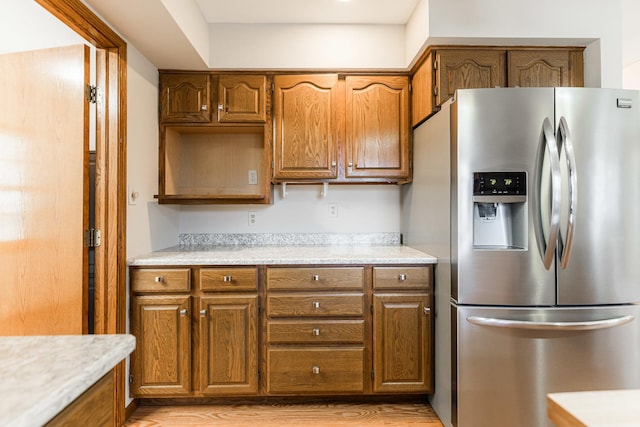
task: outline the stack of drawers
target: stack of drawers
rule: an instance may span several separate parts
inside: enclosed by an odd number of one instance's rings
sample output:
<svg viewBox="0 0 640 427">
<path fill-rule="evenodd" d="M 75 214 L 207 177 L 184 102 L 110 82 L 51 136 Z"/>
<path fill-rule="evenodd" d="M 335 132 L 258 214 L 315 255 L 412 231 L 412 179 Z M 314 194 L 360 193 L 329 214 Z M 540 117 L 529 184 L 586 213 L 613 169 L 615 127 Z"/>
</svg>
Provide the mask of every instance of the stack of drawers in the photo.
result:
<svg viewBox="0 0 640 427">
<path fill-rule="evenodd" d="M 327 268 L 269 267 L 266 274 L 267 290 L 266 304 L 267 378 L 267 393 L 277 395 L 345 393 L 363 393 L 365 389 L 365 373 L 367 369 L 365 345 L 365 276 L 363 267 L 339 267 Z"/>
</svg>

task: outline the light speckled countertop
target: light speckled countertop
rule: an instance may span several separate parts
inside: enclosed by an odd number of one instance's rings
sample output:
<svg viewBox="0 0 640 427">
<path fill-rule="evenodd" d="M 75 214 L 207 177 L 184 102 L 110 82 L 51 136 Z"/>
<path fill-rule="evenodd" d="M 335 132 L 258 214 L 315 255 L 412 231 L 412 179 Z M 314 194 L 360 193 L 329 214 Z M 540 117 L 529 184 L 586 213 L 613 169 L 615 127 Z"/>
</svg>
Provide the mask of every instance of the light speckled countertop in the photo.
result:
<svg viewBox="0 0 640 427">
<path fill-rule="evenodd" d="M 40 426 L 48 422 L 134 350 L 135 346 L 135 338 L 131 335 L 81 335 L 77 336 L 46 336 L 0 337 L 0 425 L 4 427 L 23 427 Z"/>
<path fill-rule="evenodd" d="M 437 262 L 436 258 L 408 246 L 396 245 L 325 245 L 297 246 L 288 245 L 256 246 L 179 245 L 129 259 L 129 265 L 136 266 L 193 265 L 278 265 L 301 264 L 433 264 Z"/>
</svg>

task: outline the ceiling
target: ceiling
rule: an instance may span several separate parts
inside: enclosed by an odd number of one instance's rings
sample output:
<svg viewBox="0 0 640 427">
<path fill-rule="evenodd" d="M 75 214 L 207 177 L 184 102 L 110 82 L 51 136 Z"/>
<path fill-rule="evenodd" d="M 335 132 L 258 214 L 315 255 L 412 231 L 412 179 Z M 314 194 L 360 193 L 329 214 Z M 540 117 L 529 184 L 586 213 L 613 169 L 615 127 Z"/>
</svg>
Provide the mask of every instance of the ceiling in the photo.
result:
<svg viewBox="0 0 640 427">
<path fill-rule="evenodd" d="M 258 24 L 271 23 L 326 24 L 406 24 L 419 1 L 418 0 L 270 0 L 195 0 L 208 23 L 243 23 Z"/>
</svg>

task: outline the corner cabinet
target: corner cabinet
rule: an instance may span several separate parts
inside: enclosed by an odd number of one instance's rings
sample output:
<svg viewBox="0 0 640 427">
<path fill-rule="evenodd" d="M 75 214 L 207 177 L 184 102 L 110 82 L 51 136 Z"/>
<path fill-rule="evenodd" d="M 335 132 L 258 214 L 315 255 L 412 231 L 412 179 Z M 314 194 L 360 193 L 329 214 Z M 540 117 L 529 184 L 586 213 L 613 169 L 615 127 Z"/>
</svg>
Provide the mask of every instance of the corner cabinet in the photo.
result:
<svg viewBox="0 0 640 427">
<path fill-rule="evenodd" d="M 412 126 L 416 126 L 438 110 L 441 105 L 453 96 L 457 89 L 504 87 L 568 87 L 583 86 L 584 81 L 583 47 L 548 47 L 540 48 L 510 47 L 432 46 L 426 52 L 413 73 L 412 112 Z"/>
<path fill-rule="evenodd" d="M 159 203 L 186 204 L 268 204 L 271 200 L 271 141 L 268 87 L 268 78 L 264 75 L 218 75 L 207 73 L 183 72 L 160 72 L 161 101 L 160 106 L 159 181 L 158 194 Z"/>
</svg>

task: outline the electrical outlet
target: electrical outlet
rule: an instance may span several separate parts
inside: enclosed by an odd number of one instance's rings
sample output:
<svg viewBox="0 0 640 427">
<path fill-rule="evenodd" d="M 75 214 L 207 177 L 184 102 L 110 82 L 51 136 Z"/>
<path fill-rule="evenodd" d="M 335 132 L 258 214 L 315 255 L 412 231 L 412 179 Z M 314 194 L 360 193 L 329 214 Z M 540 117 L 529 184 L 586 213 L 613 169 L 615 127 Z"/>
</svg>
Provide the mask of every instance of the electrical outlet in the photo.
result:
<svg viewBox="0 0 640 427">
<path fill-rule="evenodd" d="M 257 221 L 257 217 L 256 212 L 248 212 L 248 225 L 251 226 L 255 226 Z"/>
<path fill-rule="evenodd" d="M 328 206 L 329 217 L 335 218 L 338 217 L 338 204 L 336 203 L 329 203 Z"/>
<path fill-rule="evenodd" d="M 248 184 L 251 185 L 257 185 L 258 181 L 257 171 L 255 170 L 249 170 L 248 173 Z"/>
</svg>

